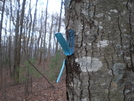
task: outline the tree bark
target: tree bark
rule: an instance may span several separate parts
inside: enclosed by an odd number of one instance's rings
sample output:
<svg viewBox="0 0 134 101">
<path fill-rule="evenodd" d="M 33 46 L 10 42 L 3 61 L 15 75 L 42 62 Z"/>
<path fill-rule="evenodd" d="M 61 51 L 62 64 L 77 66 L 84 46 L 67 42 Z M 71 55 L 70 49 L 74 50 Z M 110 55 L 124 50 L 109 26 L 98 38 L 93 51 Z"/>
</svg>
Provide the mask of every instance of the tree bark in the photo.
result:
<svg viewBox="0 0 134 101">
<path fill-rule="evenodd" d="M 75 30 L 75 52 L 72 56 L 67 56 L 66 68 L 67 78 L 66 76 L 67 92 L 67 100 L 70 101 L 134 101 L 134 43 L 134 12 L 132 11 L 134 8 L 134 2 L 131 0 L 121 0 L 123 1 L 117 0 L 65 0 L 65 17 L 66 30 L 71 29 Z"/>
</svg>

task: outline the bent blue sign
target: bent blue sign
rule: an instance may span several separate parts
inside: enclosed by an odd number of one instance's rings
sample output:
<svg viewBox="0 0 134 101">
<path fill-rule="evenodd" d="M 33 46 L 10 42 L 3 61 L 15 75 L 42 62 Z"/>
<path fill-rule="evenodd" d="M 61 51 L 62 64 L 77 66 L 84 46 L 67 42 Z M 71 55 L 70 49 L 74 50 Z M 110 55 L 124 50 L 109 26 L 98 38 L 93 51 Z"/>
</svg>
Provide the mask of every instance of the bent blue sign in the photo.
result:
<svg viewBox="0 0 134 101">
<path fill-rule="evenodd" d="M 74 36 L 75 38 L 74 30 L 70 29 L 67 31 L 67 41 L 65 40 L 61 33 L 56 33 L 55 36 L 57 39 L 57 40 L 61 46 L 65 55 L 68 56 L 74 54 Z M 60 79 L 64 69 L 66 60 L 63 60 L 62 67 L 59 74 L 58 78 L 57 78 L 56 82 L 59 82 Z"/>
</svg>

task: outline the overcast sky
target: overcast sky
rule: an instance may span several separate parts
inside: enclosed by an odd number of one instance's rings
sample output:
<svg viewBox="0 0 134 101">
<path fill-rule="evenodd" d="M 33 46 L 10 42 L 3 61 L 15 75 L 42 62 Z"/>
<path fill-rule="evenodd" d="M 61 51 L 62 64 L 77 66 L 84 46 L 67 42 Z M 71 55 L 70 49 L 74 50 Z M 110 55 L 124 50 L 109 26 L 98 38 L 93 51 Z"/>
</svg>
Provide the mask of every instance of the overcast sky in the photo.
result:
<svg viewBox="0 0 134 101">
<path fill-rule="evenodd" d="M 60 13 L 61 0 L 48 0 L 48 13 L 50 14 L 54 14 L 57 13 L 55 12 Z M 38 11 L 36 12 L 40 13 L 41 10 L 44 10 L 44 12 L 46 8 L 46 4 L 47 0 L 38 0 L 38 4 L 37 8 L 38 6 Z M 31 4 L 32 2 L 31 7 L 33 7 L 32 12 L 32 14 L 34 14 L 34 10 L 36 9 L 34 9 L 36 2 L 36 0 L 31 0 Z M 7 18 L 8 17 L 4 16 L 3 28 L 5 28 L 5 24 L 6 26 L 5 22 Z M 29 8 L 26 7 L 28 11 Z M 64 15 L 64 12 L 63 13 L 62 15 Z M 26 1 L 30 2 L 28 0 Z M 26 13 L 29 11 L 25 12 Z M 62 10 L 64 11 L 64 9 Z M 9 27 L 8 25 L 7 27 Z M 21 0 L 21 2 L 22 2 L 22 1 Z M 37 14 L 37 16 L 38 16 L 38 15 Z M 0 15 L 0 17 L 1 17 L 1 16 Z M 8 22 L 7 21 L 7 23 L 8 23 Z M 4 33 L 4 32 L 3 31 L 3 33 Z M 3 35 L 4 37 L 4 34 Z"/>
<path fill-rule="evenodd" d="M 48 12 L 51 13 L 60 12 L 60 8 L 61 0 L 48 0 Z M 44 8 L 45 10 L 47 0 L 39 0 L 39 4 L 38 8 L 40 5 L 40 8 Z"/>
</svg>

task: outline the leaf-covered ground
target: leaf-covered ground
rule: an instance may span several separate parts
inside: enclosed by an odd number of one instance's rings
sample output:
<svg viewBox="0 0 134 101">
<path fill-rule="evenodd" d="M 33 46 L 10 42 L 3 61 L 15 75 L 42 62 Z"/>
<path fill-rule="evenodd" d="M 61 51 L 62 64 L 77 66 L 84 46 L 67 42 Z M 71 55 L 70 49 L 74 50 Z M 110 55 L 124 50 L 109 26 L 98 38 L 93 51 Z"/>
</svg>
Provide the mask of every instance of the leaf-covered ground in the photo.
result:
<svg viewBox="0 0 134 101">
<path fill-rule="evenodd" d="M 37 80 L 33 81 L 31 85 L 29 85 L 28 91 L 30 92 L 26 92 L 26 86 L 24 84 L 14 85 L 6 87 L 6 89 L 4 90 L 0 90 L 0 101 L 5 101 L 4 99 L 6 99 L 6 101 L 62 101 L 66 101 L 66 90 L 65 79 L 63 79 L 58 83 L 52 82 L 52 83 L 55 87 L 56 88 L 52 88 L 47 82 L 44 78 L 40 78 Z"/>
</svg>

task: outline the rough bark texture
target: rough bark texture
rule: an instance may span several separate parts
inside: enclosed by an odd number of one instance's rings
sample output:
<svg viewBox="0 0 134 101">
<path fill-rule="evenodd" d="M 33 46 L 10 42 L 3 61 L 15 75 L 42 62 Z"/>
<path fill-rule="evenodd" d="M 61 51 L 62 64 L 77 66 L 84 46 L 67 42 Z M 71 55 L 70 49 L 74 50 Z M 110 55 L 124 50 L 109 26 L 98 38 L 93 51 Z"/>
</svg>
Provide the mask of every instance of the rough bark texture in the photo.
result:
<svg viewBox="0 0 134 101">
<path fill-rule="evenodd" d="M 66 62 L 67 70 L 67 97 L 69 101 L 134 101 L 134 39 L 134 4 L 133 0 L 65 0 L 65 5 L 66 29 L 71 29 L 75 30 L 75 51 L 74 55 L 67 57 L 67 64 Z"/>
</svg>

